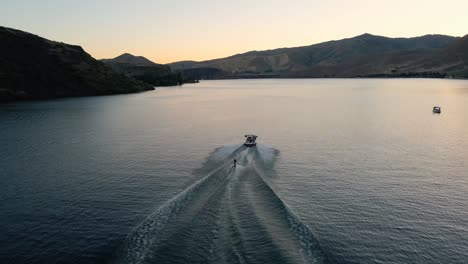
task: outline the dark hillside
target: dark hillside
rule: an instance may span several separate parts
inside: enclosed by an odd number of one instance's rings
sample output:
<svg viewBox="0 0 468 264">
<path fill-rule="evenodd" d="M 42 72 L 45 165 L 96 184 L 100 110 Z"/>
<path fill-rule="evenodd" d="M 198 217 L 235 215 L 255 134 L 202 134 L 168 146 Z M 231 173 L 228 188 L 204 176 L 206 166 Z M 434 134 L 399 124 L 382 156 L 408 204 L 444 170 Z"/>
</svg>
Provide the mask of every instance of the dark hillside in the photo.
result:
<svg viewBox="0 0 468 264">
<path fill-rule="evenodd" d="M 156 86 L 166 86 L 181 85 L 185 81 L 179 73 L 172 72 L 170 66 L 155 63 L 142 56 L 135 56 L 129 53 L 125 53 L 113 59 L 106 59 L 100 60 L 103 62 L 115 70 L 115 71 L 149 84 Z"/>
<path fill-rule="evenodd" d="M 136 92 L 153 89 L 153 87 L 118 73 L 93 58 L 80 47 L 52 41 L 40 37 L 32 34 L 0 26 L 0 101 L 6 101 L 24 99 L 39 99 L 76 96 L 101 95 Z"/>
</svg>

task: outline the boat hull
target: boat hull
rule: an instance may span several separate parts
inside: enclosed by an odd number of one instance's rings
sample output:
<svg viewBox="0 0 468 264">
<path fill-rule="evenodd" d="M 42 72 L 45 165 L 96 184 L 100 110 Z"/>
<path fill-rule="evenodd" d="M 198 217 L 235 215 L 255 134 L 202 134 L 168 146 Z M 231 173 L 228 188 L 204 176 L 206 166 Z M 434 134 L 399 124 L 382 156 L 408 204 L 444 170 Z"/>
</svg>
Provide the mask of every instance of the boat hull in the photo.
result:
<svg viewBox="0 0 468 264">
<path fill-rule="evenodd" d="M 244 146 L 248 147 L 252 147 L 256 146 L 256 143 L 244 143 Z"/>
</svg>

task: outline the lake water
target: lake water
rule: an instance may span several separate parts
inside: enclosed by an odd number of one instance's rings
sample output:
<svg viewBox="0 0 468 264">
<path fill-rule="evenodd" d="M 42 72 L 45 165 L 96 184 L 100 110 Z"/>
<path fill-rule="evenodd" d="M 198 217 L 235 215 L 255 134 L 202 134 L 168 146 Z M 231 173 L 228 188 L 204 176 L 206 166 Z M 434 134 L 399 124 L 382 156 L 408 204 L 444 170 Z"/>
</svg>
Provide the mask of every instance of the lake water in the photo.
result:
<svg viewBox="0 0 468 264">
<path fill-rule="evenodd" d="M 139 94 L 0 104 L 0 263 L 382 263 L 468 263 L 468 81 L 412 79 L 282 79 L 278 80 L 237 80 L 207 81 L 175 88 L 162 88 Z M 246 133 L 258 134 L 258 147 L 248 148 L 241 146 Z M 432 114 L 434 104 L 442 107 L 442 114 Z M 231 168 L 234 157 L 239 161 L 237 167 Z"/>
</svg>

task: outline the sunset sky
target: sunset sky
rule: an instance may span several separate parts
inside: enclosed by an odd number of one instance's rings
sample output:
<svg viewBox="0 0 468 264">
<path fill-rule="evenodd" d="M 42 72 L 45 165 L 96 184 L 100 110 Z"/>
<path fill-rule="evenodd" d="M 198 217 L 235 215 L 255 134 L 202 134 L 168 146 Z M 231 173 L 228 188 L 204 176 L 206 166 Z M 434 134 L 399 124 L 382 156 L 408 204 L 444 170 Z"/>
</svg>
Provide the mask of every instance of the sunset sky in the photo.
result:
<svg viewBox="0 0 468 264">
<path fill-rule="evenodd" d="M 330 0 L 326 1 L 304 0 L 250 0 L 225 1 L 219 0 L 136 0 L 132 1 L 116 0 L 82 0 L 78 1 L 44 0 L 40 1 L 10 0 L 0 0 L 0 25 L 27 31 L 54 40 L 80 45 L 95 58 L 111 58 L 126 52 L 144 56 L 158 63 L 166 63 L 183 60 L 203 60 L 223 57 L 252 50 L 262 50 L 283 47 L 303 46 L 330 40 L 352 37 L 367 32 L 373 34 L 394 37 L 410 37 L 433 33 L 460 36 L 468 34 L 468 0 L 451 0 L 441 1 L 431 0 L 421 1 L 395 0 L 391 1 L 367 0 Z"/>
</svg>

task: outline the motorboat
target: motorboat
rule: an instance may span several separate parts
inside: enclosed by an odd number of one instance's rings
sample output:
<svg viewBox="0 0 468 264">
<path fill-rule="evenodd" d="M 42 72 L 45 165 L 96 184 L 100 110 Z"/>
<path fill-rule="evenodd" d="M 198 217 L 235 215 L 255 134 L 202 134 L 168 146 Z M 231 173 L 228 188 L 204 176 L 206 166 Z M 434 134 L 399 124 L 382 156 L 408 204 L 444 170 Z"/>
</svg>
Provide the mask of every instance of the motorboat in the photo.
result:
<svg viewBox="0 0 468 264">
<path fill-rule="evenodd" d="M 433 109 L 433 113 L 441 113 L 441 107 L 437 106 L 434 106 Z"/>
<path fill-rule="evenodd" d="M 245 140 L 244 146 L 248 147 L 252 147 L 256 146 L 256 140 L 257 136 L 252 134 L 247 134 L 246 136 L 245 134 L 246 142 Z"/>
</svg>

